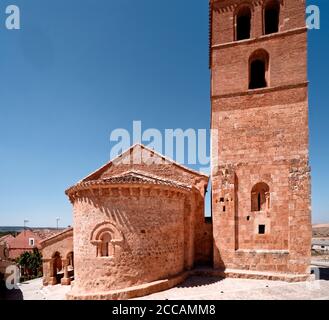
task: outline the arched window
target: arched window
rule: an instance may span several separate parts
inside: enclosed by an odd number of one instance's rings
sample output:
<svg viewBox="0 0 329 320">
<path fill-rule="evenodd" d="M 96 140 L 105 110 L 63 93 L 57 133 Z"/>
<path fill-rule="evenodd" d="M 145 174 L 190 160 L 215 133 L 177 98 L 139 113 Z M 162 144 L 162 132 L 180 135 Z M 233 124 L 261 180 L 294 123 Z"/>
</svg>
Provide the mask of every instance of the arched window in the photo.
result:
<svg viewBox="0 0 329 320">
<path fill-rule="evenodd" d="M 247 6 L 243 6 L 237 11 L 236 18 L 236 39 L 237 41 L 247 39 L 249 39 L 251 35 L 251 9 Z"/>
<path fill-rule="evenodd" d="M 90 239 L 92 244 L 96 246 L 96 257 L 106 257 L 113 258 L 115 255 L 117 246 L 122 247 L 124 242 L 124 238 L 122 233 L 116 226 L 109 222 L 104 222 L 97 225 L 92 231 Z"/>
<path fill-rule="evenodd" d="M 268 82 L 267 78 L 268 76 L 269 56 L 267 52 L 263 50 L 258 50 L 252 54 L 249 60 L 249 89 L 254 89 L 263 88 L 268 86 Z"/>
<path fill-rule="evenodd" d="M 99 251 L 101 257 L 108 257 L 113 255 L 113 247 L 111 242 L 112 238 L 109 232 L 105 232 L 100 238 L 101 241 Z"/>
<path fill-rule="evenodd" d="M 279 27 L 280 9 L 280 4 L 278 0 L 271 0 L 266 3 L 266 4 L 264 8 L 264 34 L 270 34 L 275 33 L 279 31 Z"/>
<path fill-rule="evenodd" d="M 270 205 L 270 199 L 269 186 L 265 183 L 262 182 L 257 184 L 252 188 L 251 195 L 251 211 L 254 212 L 265 211 L 269 209 Z"/>
</svg>

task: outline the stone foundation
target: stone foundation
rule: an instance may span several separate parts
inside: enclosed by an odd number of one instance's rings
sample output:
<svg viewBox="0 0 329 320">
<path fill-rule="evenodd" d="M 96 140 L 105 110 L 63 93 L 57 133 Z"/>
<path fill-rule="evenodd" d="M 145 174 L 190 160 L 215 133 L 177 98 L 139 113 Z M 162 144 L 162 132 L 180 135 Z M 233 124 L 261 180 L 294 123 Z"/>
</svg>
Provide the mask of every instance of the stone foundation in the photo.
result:
<svg viewBox="0 0 329 320">
<path fill-rule="evenodd" d="M 244 279 L 267 280 L 276 281 L 295 282 L 301 282 L 314 280 L 313 275 L 309 274 L 294 274 L 274 272 L 264 272 L 247 270 L 231 269 L 194 269 L 189 275 L 204 276 L 212 276 L 224 278 L 240 278 Z"/>
<path fill-rule="evenodd" d="M 135 286 L 128 288 L 117 290 L 113 290 L 106 292 L 102 292 L 90 294 L 83 294 L 75 293 L 74 290 L 66 295 L 67 300 L 125 300 L 144 296 L 169 289 L 185 281 L 189 274 L 189 272 L 185 272 L 173 277 L 168 279 L 160 280 L 141 285 Z"/>
</svg>

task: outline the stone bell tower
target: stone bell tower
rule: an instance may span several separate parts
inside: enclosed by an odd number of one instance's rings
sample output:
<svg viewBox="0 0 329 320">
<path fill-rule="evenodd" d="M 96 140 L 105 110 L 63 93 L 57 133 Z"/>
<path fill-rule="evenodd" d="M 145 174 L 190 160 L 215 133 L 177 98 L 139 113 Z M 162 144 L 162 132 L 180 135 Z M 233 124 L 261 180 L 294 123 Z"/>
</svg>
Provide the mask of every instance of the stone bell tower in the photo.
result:
<svg viewBox="0 0 329 320">
<path fill-rule="evenodd" d="M 210 57 L 211 79 L 211 128 L 218 130 L 218 135 L 212 139 L 212 200 L 214 247 L 214 268 L 225 269 L 226 273 L 291 280 L 304 280 L 309 274 L 311 238 L 310 187 L 310 174 L 308 150 L 308 93 L 307 70 L 307 30 L 305 20 L 305 0 L 210 0 Z"/>
</svg>

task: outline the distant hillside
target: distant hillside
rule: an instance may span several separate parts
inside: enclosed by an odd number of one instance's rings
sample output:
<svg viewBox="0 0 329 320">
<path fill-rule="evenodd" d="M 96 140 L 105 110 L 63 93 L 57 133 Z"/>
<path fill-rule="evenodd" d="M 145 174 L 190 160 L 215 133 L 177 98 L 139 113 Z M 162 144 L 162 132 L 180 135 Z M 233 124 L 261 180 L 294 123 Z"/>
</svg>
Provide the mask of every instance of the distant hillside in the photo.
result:
<svg viewBox="0 0 329 320">
<path fill-rule="evenodd" d="M 24 230 L 24 227 L 20 226 L 0 226 L 0 232 L 19 232 Z M 35 230 L 57 230 L 57 228 L 45 227 L 26 227 L 26 229 Z M 61 229 L 65 229 L 63 228 L 58 228 Z"/>
<path fill-rule="evenodd" d="M 315 224 L 317 225 L 313 225 L 313 238 L 329 238 L 329 224 Z"/>
<path fill-rule="evenodd" d="M 17 226 L 0 226 L 0 232 L 4 233 L 7 232 L 19 232 L 25 229 L 23 228 L 25 227 Z"/>
</svg>

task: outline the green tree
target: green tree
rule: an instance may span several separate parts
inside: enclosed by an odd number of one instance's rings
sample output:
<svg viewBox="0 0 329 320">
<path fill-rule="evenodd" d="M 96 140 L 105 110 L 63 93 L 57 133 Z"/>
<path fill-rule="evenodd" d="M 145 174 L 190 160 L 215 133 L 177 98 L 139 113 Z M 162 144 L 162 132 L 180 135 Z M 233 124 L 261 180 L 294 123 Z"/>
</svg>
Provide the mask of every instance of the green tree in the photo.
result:
<svg viewBox="0 0 329 320">
<path fill-rule="evenodd" d="M 29 263 L 30 255 L 30 253 L 29 252 L 25 252 L 20 255 L 21 256 L 17 259 L 17 263 L 22 269 L 22 275 L 25 275 L 26 271 L 27 273 Z"/>
<path fill-rule="evenodd" d="M 41 271 L 42 263 L 42 255 L 38 249 L 34 247 L 33 252 L 24 252 L 17 260 L 18 265 L 21 266 L 23 275 L 31 275 L 35 277 L 38 276 L 40 269 Z"/>
<path fill-rule="evenodd" d="M 36 248 L 34 248 L 32 253 L 30 255 L 28 262 L 28 267 L 32 272 L 34 276 L 38 276 L 38 272 L 39 272 L 42 266 L 42 255 L 38 249 Z"/>
</svg>

